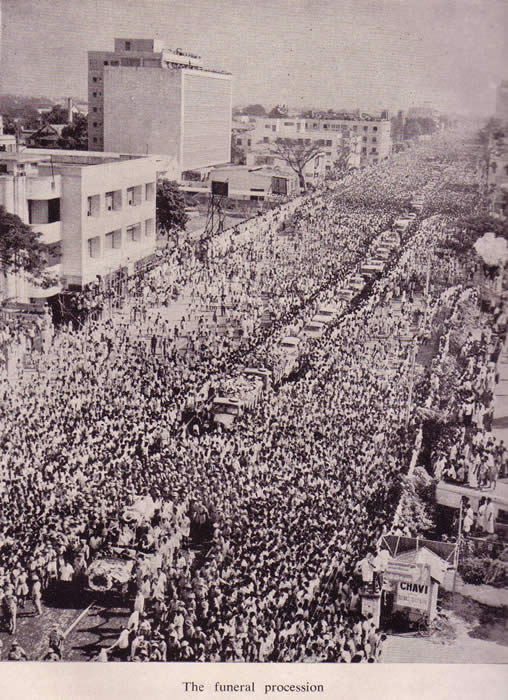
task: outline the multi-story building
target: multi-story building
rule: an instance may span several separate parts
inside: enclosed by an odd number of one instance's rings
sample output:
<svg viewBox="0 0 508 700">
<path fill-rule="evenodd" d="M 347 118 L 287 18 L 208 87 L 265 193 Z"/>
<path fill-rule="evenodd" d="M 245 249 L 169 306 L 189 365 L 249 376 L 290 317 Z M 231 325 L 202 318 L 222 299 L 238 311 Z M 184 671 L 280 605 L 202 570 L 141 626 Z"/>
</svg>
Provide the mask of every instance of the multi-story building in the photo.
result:
<svg viewBox="0 0 508 700">
<path fill-rule="evenodd" d="M 200 56 L 166 48 L 159 40 L 127 39 L 116 38 L 113 51 L 91 51 L 88 55 L 88 129 L 89 149 L 171 156 L 177 160 L 181 172 L 230 162 L 232 105 L 231 74 L 203 67 Z"/>
<path fill-rule="evenodd" d="M 157 172 L 160 166 L 156 158 L 93 152 L 31 149 L 18 153 L 0 153 L 0 204 L 9 212 L 16 214 L 36 231 L 41 233 L 48 255 L 48 273 L 60 282 L 50 289 L 31 287 L 21 275 L 10 275 L 4 282 L 4 294 L 25 301 L 31 298 L 49 297 L 67 288 L 76 290 L 100 276 L 106 279 L 133 269 L 156 251 L 156 230 L 155 207 Z"/>
<path fill-rule="evenodd" d="M 489 149 L 490 156 L 489 161 L 488 183 L 490 187 L 491 194 L 490 198 L 491 208 L 491 213 L 496 216 L 508 217 L 508 138 L 502 132 L 490 138 Z"/>
<path fill-rule="evenodd" d="M 497 88 L 496 93 L 496 117 L 503 122 L 508 122 L 508 81 L 505 80 L 500 83 Z"/>
<path fill-rule="evenodd" d="M 14 152 L 16 149 L 16 136 L 8 134 L 4 134 L 3 119 L 0 114 L 0 152 Z"/>
<path fill-rule="evenodd" d="M 253 143 L 271 143 L 280 138 L 289 138 L 305 144 L 316 143 L 321 146 L 325 159 L 325 170 L 331 170 L 335 161 L 341 158 L 346 150 L 349 158 L 349 167 L 361 167 L 374 164 L 389 157 L 392 151 L 392 142 L 390 133 L 391 121 L 383 119 L 325 116 L 318 116 L 313 118 L 256 118 L 256 124 L 252 136 Z"/>
</svg>

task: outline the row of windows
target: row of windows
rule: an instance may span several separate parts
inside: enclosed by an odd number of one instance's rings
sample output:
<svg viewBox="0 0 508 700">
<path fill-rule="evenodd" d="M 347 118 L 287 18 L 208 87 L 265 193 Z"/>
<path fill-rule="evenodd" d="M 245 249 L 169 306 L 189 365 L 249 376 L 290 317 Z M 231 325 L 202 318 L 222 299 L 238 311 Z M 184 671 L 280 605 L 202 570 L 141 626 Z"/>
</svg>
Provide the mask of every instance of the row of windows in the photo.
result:
<svg viewBox="0 0 508 700">
<path fill-rule="evenodd" d="M 115 67 L 119 66 L 138 67 L 141 65 L 141 58 L 122 58 L 120 59 L 112 59 L 104 60 L 101 62 L 95 59 L 90 59 L 89 64 L 89 68 L 94 70 L 98 69 L 102 62 L 102 66 L 111 66 Z"/>
<path fill-rule="evenodd" d="M 125 192 L 125 202 L 127 206 L 139 206 L 143 201 L 154 201 L 156 190 L 155 182 L 151 182 L 144 185 L 140 185 L 127 188 Z M 123 202 L 123 194 L 122 190 L 109 191 L 105 193 L 105 211 L 121 211 Z M 100 194 L 87 196 L 87 216 L 97 217 L 101 215 Z"/>
<path fill-rule="evenodd" d="M 143 237 L 148 238 L 152 237 L 155 232 L 155 220 L 153 218 L 128 226 L 125 230 L 125 239 L 128 243 L 141 241 Z M 120 229 L 109 232 L 104 235 L 102 249 L 105 252 L 122 248 L 123 231 Z M 87 239 L 88 255 L 91 258 L 96 258 L 101 256 L 101 236 L 95 236 Z"/>
</svg>

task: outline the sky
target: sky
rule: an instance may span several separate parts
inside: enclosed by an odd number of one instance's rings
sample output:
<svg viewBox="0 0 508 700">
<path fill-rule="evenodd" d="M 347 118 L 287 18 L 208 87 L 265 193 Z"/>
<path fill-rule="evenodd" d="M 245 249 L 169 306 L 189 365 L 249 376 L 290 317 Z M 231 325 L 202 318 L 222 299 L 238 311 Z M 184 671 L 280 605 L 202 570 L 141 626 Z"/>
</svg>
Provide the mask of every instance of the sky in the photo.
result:
<svg viewBox="0 0 508 700">
<path fill-rule="evenodd" d="M 259 102 L 269 107 L 280 102 L 291 106 L 374 110 L 401 109 L 428 102 L 440 110 L 488 114 L 494 112 L 495 86 L 508 76 L 508 0 L 2 0 L 0 92 L 53 97 L 68 95 L 87 98 L 87 50 L 112 50 L 115 37 L 160 38 L 170 47 L 201 54 L 205 66 L 233 72 L 233 103 L 240 106 Z"/>
</svg>

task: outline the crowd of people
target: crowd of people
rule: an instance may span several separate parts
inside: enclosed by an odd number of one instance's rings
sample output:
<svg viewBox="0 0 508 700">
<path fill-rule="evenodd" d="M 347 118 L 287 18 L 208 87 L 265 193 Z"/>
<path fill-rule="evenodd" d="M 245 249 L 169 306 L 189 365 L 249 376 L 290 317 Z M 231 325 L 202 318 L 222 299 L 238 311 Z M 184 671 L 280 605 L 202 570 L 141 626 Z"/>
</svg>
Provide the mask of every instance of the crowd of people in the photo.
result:
<svg viewBox="0 0 508 700">
<path fill-rule="evenodd" d="M 235 422 L 234 431 L 217 430 L 196 435 L 185 432 L 182 419 L 189 397 L 197 397 L 205 383 L 230 375 L 247 358 L 264 364 L 271 346 L 296 321 L 332 299 L 381 231 L 388 229 L 414 192 L 432 193 L 438 186 L 432 166 L 417 152 L 349 177 L 334 188 L 310 195 L 210 241 L 207 260 L 199 260 L 188 242 L 168 253 L 160 267 L 131 281 L 131 323 L 120 324 L 107 312 L 78 329 L 62 327 L 39 354 L 36 373 L 14 385 L 2 374 L 0 485 L 0 604 L 12 621 L 17 607 L 30 601 L 37 616 L 46 591 L 63 584 L 82 585 L 91 562 L 119 547 L 136 551 L 129 588 L 132 614 L 116 642 L 99 650 L 98 660 L 114 659 L 188 661 L 378 661 L 384 637 L 370 617 L 361 616 L 357 561 L 374 550 L 389 527 L 397 504 L 399 476 L 407 470 L 414 439 L 407 421 L 412 362 L 409 346 L 400 340 L 404 330 L 430 322 L 414 292 L 424 290 L 420 256 L 433 249 L 415 223 L 385 273 L 313 345 L 306 373 L 297 380 L 269 389 L 257 408 Z M 163 311 L 178 295 L 190 300 L 187 313 L 198 325 L 189 351 L 179 352 L 185 322 L 169 323 Z M 235 316 L 243 332 L 235 342 L 208 342 L 220 317 Z M 126 521 L 125 510 L 141 498 L 147 506 L 142 524 Z M 395 357 L 398 372 L 390 377 L 380 369 Z M 389 311 L 392 299 L 400 300 L 400 315 Z M 267 310 L 272 316 L 269 324 L 259 322 Z M 101 295 L 100 284 L 90 295 Z"/>
</svg>

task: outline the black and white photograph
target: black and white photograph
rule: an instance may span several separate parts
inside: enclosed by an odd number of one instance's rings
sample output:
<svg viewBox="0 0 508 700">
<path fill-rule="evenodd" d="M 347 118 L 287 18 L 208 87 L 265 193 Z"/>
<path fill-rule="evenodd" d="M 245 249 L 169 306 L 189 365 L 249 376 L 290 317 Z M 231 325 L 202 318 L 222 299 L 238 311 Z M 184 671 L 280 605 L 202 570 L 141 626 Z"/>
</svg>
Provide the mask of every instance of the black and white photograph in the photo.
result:
<svg viewBox="0 0 508 700">
<path fill-rule="evenodd" d="M 363 664 L 358 676 L 368 678 L 367 664 L 508 664 L 508 1 L 496 0 L 0 0 L 0 661 L 0 675 L 15 662 L 100 662 L 124 670 L 133 662 L 186 669 L 171 697 L 339 696 L 319 681 L 319 670 L 340 675 L 347 664 Z M 192 679 L 202 664 L 224 671 L 206 689 Z M 245 680 L 227 680 L 229 664 L 246 664 Z M 252 680 L 286 663 L 281 681 Z M 290 666 L 314 674 L 289 680 Z"/>
</svg>

